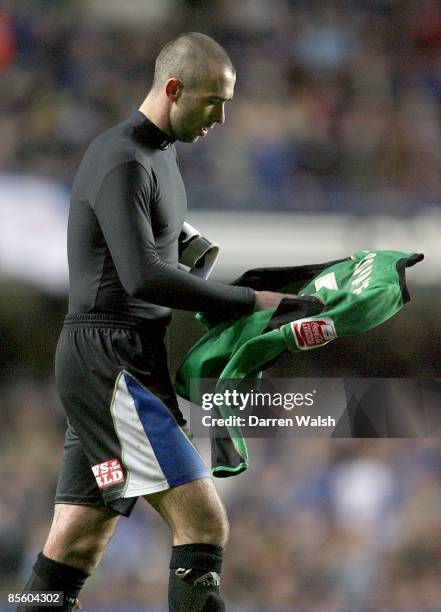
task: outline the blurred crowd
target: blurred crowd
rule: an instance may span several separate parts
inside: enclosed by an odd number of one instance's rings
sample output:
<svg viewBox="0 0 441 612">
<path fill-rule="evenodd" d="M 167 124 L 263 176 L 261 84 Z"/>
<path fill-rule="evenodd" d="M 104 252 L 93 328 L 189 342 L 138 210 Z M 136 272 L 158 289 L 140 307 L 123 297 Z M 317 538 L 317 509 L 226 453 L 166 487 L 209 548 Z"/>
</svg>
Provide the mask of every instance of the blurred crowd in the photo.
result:
<svg viewBox="0 0 441 612">
<path fill-rule="evenodd" d="M 239 72 L 236 97 L 227 107 L 227 123 L 196 146 L 179 145 L 180 160 L 192 207 L 209 207 L 361 212 L 365 209 L 413 214 L 440 203 L 441 16 L 437 0 L 351 0 L 347 2 L 314 0 L 210 0 L 32 0 L 4 0 L 0 7 L 0 141 L 0 166 L 7 171 L 30 172 L 52 176 L 69 186 L 85 147 L 98 132 L 121 120 L 141 104 L 152 81 L 154 59 L 161 46 L 181 32 L 194 30 L 208 33 L 226 46 Z"/>
<path fill-rule="evenodd" d="M 231 534 L 223 576 L 224 591 L 230 610 L 274 611 L 293 610 L 438 610 L 440 601 L 441 495 L 441 446 L 438 440 L 387 440 L 268 439 L 249 441 L 250 467 L 248 473 L 222 481 L 216 480 L 230 516 Z M 0 498 L 0 590 L 12 590 L 21 586 L 47 534 L 64 432 L 64 416 L 51 383 L 37 382 L 28 376 L 15 379 L 13 386 L 3 385 L 0 396 L 0 463 L 2 467 L 2 494 Z M 122 519 L 97 573 L 89 581 L 82 597 L 85 609 L 128 610 L 130 604 L 138 604 L 142 610 L 165 610 L 170 537 L 161 520 L 145 503 L 139 501 L 130 520 Z M 207 455 L 206 441 L 200 441 L 201 450 Z"/>
</svg>

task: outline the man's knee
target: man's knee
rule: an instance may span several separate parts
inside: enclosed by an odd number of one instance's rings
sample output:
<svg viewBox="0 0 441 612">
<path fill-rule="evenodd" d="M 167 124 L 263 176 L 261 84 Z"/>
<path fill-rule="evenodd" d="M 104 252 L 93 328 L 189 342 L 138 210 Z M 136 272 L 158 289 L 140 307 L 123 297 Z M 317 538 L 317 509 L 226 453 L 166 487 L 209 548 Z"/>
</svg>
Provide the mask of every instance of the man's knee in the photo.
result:
<svg viewBox="0 0 441 612">
<path fill-rule="evenodd" d="M 207 522 L 208 531 L 212 530 L 213 534 L 213 539 L 212 543 L 225 548 L 228 539 L 229 533 L 229 521 L 224 506 L 220 503 L 218 508 L 215 513 L 213 520 L 209 525 Z"/>
<path fill-rule="evenodd" d="M 195 504 L 195 512 L 190 511 L 177 518 L 172 525 L 174 545 L 179 544 L 194 542 L 216 545 L 225 548 L 228 539 L 229 527 L 228 518 L 224 506 L 220 500 L 206 499 L 204 504 L 202 501 L 197 508 Z"/>
<path fill-rule="evenodd" d="M 62 562 L 75 567 L 79 567 L 85 569 L 90 573 L 95 568 L 102 556 L 109 539 L 106 535 L 99 531 L 94 534 L 79 534 L 77 538 L 66 543 L 66 547 L 61 554 L 63 558 Z"/>
<path fill-rule="evenodd" d="M 197 533 L 197 542 L 214 544 L 223 548 L 224 548 L 227 542 L 229 533 L 229 521 L 224 507 L 219 499 L 219 504 L 209 505 L 204 510 L 202 520 L 195 521 L 192 525 L 193 530 Z"/>
<path fill-rule="evenodd" d="M 50 558 L 81 569 L 90 573 L 95 568 L 101 557 L 108 542 L 113 534 L 118 518 L 114 513 L 104 507 L 99 508 L 75 505 L 57 504 L 55 507 L 54 518 L 44 550 L 44 554 Z"/>
<path fill-rule="evenodd" d="M 196 542 L 216 545 L 221 547 L 225 546 L 228 538 L 229 526 L 227 514 L 211 479 L 200 479 L 168 490 L 159 494 L 149 495 L 146 499 L 161 515 L 169 524 L 173 531 L 173 543 L 176 545 Z"/>
</svg>

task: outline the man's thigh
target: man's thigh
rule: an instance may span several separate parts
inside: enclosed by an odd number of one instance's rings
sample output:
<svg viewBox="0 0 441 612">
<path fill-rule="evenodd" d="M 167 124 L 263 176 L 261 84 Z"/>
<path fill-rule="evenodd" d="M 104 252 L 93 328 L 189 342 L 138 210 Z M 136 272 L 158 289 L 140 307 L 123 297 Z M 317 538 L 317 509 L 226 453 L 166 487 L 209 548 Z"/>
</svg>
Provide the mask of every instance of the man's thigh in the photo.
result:
<svg viewBox="0 0 441 612">
<path fill-rule="evenodd" d="M 43 551 L 46 556 L 57 561 L 71 565 L 89 573 L 93 571 L 100 559 L 108 542 L 112 536 L 120 515 L 103 505 L 99 506 L 91 506 L 72 504 L 55 504 L 53 520 Z"/>
<path fill-rule="evenodd" d="M 106 543 L 110 538 L 120 517 L 121 516 L 104 505 L 98 506 L 91 506 L 72 504 L 55 504 L 54 509 L 54 514 L 48 538 L 45 547 L 63 546 L 67 548 L 80 541 L 87 545 L 92 546 L 98 540 L 102 540 Z"/>
</svg>

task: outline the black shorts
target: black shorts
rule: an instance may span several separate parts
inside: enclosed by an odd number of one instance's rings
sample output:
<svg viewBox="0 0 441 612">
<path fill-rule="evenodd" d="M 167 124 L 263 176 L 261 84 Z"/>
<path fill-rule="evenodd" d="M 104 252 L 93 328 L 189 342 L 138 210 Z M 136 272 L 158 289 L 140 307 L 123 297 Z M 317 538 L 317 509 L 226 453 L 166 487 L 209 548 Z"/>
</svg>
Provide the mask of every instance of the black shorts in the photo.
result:
<svg viewBox="0 0 441 612">
<path fill-rule="evenodd" d="M 211 476 L 199 453 L 182 429 L 185 425 L 170 378 L 164 341 L 165 328 L 156 323 L 121 315 L 85 315 L 67 315 L 58 343 L 55 360 L 56 383 L 68 420 L 63 459 L 54 502 L 96 506 L 106 504 L 118 513 L 128 516 L 139 496 L 157 492 L 194 480 Z"/>
</svg>

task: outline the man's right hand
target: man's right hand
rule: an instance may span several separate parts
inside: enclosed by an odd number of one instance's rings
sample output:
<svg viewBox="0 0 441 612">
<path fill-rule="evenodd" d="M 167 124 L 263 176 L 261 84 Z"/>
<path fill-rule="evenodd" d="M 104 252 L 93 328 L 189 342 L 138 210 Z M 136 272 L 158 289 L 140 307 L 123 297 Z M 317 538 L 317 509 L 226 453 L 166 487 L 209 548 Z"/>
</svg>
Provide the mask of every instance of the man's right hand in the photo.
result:
<svg viewBox="0 0 441 612">
<path fill-rule="evenodd" d="M 280 303 L 282 299 L 297 299 L 299 295 L 289 294 L 285 294 L 276 292 L 264 291 L 255 291 L 255 302 L 254 311 L 267 310 L 276 309 Z"/>
</svg>

